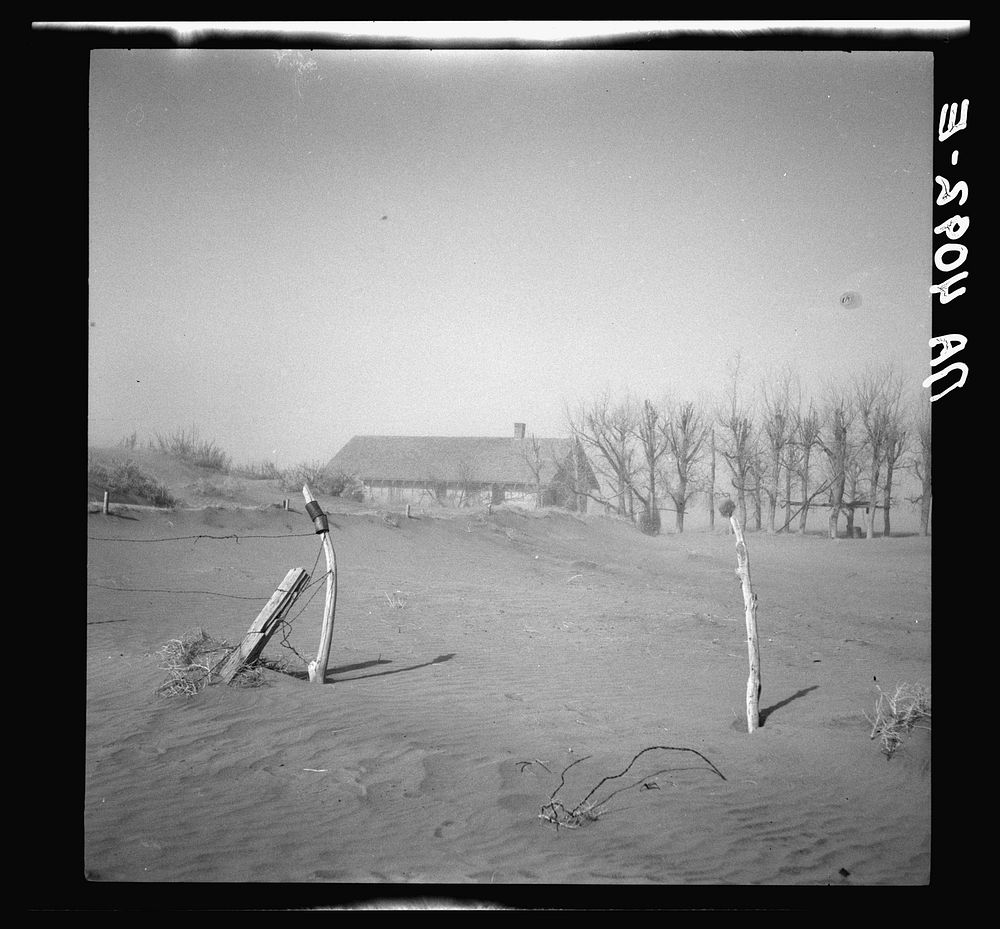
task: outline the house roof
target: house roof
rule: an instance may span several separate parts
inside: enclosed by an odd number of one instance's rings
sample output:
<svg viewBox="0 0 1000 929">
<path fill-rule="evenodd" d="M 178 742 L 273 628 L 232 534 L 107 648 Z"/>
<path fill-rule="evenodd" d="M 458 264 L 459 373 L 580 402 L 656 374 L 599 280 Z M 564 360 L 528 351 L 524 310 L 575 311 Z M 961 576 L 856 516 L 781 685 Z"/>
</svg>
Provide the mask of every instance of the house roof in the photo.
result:
<svg viewBox="0 0 1000 929">
<path fill-rule="evenodd" d="M 328 470 L 343 472 L 362 480 L 384 480 L 452 482 L 468 481 L 485 483 L 534 484 L 536 480 L 531 466 L 534 462 L 532 438 L 490 437 L 367 436 L 355 436 L 329 461 Z M 539 480 L 545 485 L 557 475 L 557 463 L 566 462 L 574 444 L 568 439 L 537 438 L 538 454 L 541 461 Z M 590 471 L 589 463 L 584 459 L 586 469 Z"/>
</svg>

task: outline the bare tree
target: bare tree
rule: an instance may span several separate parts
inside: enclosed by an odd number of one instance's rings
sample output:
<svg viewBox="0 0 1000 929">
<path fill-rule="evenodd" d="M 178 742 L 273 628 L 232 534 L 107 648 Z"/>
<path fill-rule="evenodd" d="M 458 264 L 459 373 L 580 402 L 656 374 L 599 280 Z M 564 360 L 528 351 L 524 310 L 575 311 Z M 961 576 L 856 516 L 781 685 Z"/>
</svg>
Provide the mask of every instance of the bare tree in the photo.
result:
<svg viewBox="0 0 1000 929">
<path fill-rule="evenodd" d="M 710 427 L 709 437 L 710 441 L 710 462 L 709 481 L 707 493 L 709 508 L 709 526 L 710 530 L 714 530 L 715 524 L 715 494 L 717 462 L 716 449 L 716 439 L 714 427 Z"/>
<path fill-rule="evenodd" d="M 741 360 L 738 354 L 729 367 L 729 383 L 721 406 L 715 415 L 719 428 L 718 449 L 730 468 L 732 485 L 736 492 L 740 524 L 745 526 L 747 517 L 747 502 L 746 495 L 753 479 L 753 466 L 755 454 L 755 431 L 753 426 L 751 405 L 741 394 L 739 380 Z"/>
<path fill-rule="evenodd" d="M 855 416 L 855 412 L 851 397 L 834 383 L 828 383 L 825 388 L 822 417 L 822 427 L 817 436 L 817 443 L 826 456 L 827 480 L 830 490 L 830 510 L 828 528 L 830 538 L 836 539 L 839 514 L 843 508 L 848 459 L 852 445 L 851 427 Z"/>
<path fill-rule="evenodd" d="M 891 534 L 890 514 L 892 503 L 891 495 L 894 475 L 909 445 L 910 439 L 909 425 L 905 420 L 902 410 L 898 409 L 895 421 L 890 424 L 886 445 L 885 459 L 886 473 L 883 494 L 883 516 L 884 524 L 883 533 L 886 538 Z"/>
<path fill-rule="evenodd" d="M 854 391 L 859 420 L 864 431 L 868 452 L 869 476 L 868 496 L 870 516 L 867 527 L 867 539 L 874 538 L 874 517 L 882 469 L 886 462 L 888 448 L 895 424 L 898 420 L 902 393 L 902 381 L 889 364 L 870 367 L 854 381 Z"/>
<path fill-rule="evenodd" d="M 765 472 L 765 464 L 762 454 L 762 449 L 759 442 L 755 442 L 750 467 L 750 495 L 753 502 L 754 512 L 755 529 L 759 531 L 762 527 L 762 507 Z"/>
<path fill-rule="evenodd" d="M 683 532 L 685 515 L 688 503 L 698 490 L 697 468 L 709 430 L 703 410 L 699 405 L 691 401 L 668 404 L 666 418 L 662 426 L 670 457 L 670 464 L 664 476 L 663 484 L 667 494 L 674 503 L 677 533 Z M 714 504 L 711 508 L 714 518 Z"/>
<path fill-rule="evenodd" d="M 456 508 L 469 506 L 478 487 L 478 483 L 475 479 L 475 468 L 467 458 L 462 458 L 457 464 L 457 478 L 459 485 L 459 496 L 455 504 Z"/>
<path fill-rule="evenodd" d="M 785 511 L 781 531 L 789 532 L 792 518 L 792 509 L 793 479 L 797 471 L 799 456 L 794 441 L 790 441 L 785 449 L 783 462 L 784 474 L 784 507 Z M 793 439 L 794 437 L 794 426 L 793 428 Z"/>
<path fill-rule="evenodd" d="M 638 418 L 636 406 L 630 397 L 619 403 L 612 402 L 609 392 L 605 393 L 588 406 L 582 406 L 575 415 L 567 412 L 567 419 L 573 436 L 585 450 L 592 452 L 590 458 L 597 473 L 609 481 L 614 489 L 613 498 L 617 513 L 630 516 L 632 488 L 636 472 L 634 434 Z"/>
<path fill-rule="evenodd" d="M 767 531 L 773 534 L 776 530 L 776 514 L 778 499 L 779 480 L 794 429 L 795 421 L 792 409 L 792 388 L 794 379 L 791 369 L 786 366 L 761 385 L 762 407 L 761 413 L 763 437 L 766 441 L 768 459 L 765 489 L 768 504 Z"/>
<path fill-rule="evenodd" d="M 810 466 L 812 449 L 817 445 L 821 427 L 821 417 L 811 398 L 807 406 L 796 411 L 794 435 L 794 446 L 797 451 L 797 472 L 800 481 L 802 504 L 799 516 L 799 534 L 805 534 L 810 500 Z"/>
<path fill-rule="evenodd" d="M 932 498 L 931 451 L 931 412 L 930 401 L 922 396 L 917 404 L 913 427 L 916 443 L 915 453 L 911 460 L 910 465 L 915 475 L 921 484 L 921 494 L 909 502 L 920 502 L 920 516 L 921 534 L 925 536 L 929 535 L 929 528 Z"/>
<path fill-rule="evenodd" d="M 642 475 L 644 484 L 641 490 L 637 481 L 633 481 L 632 486 L 633 491 L 644 507 L 644 517 L 639 521 L 642 529 L 646 534 L 655 535 L 660 532 L 660 517 L 657 502 L 657 473 L 660 467 L 660 463 L 669 450 L 669 440 L 664 432 L 665 415 L 661 407 L 646 398 L 639 408 L 634 431 L 643 459 Z"/>
<path fill-rule="evenodd" d="M 594 475 L 581 444 L 577 437 L 572 437 L 567 445 L 551 448 L 549 460 L 554 468 L 554 473 L 549 483 L 543 490 L 543 499 L 574 512 L 584 512 L 587 508 L 587 498 L 606 505 L 605 497 L 594 495 Z"/>
<path fill-rule="evenodd" d="M 578 440 L 573 438 L 561 472 L 564 476 L 568 498 L 565 505 L 572 511 L 586 511 L 587 505 L 586 499 L 591 484 L 585 478 L 585 474 L 589 478 L 589 469 L 586 462 L 586 457 Z"/>
<path fill-rule="evenodd" d="M 857 507 L 853 504 L 859 503 L 858 488 L 861 476 L 866 466 L 863 456 L 866 446 L 855 444 L 849 448 L 845 461 L 845 504 L 852 504 L 847 506 L 846 519 L 846 531 L 849 538 L 853 538 L 856 512 Z M 866 511 L 866 527 L 871 522 L 872 516 L 870 501 Z"/>
<path fill-rule="evenodd" d="M 531 473 L 535 487 L 536 501 L 536 506 L 541 507 L 543 503 L 543 492 L 541 475 L 545 462 L 540 441 L 533 432 L 528 438 L 519 441 L 518 450 L 519 455 Z"/>
</svg>

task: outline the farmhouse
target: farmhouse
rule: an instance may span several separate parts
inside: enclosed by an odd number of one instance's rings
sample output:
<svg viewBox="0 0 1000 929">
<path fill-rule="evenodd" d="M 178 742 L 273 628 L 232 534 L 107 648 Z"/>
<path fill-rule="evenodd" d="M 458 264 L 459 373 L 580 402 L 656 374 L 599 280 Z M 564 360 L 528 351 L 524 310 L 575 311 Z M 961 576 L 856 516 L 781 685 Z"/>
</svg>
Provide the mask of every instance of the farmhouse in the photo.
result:
<svg viewBox="0 0 1000 929">
<path fill-rule="evenodd" d="M 525 435 L 525 423 L 515 423 L 513 437 L 354 436 L 327 464 L 328 472 L 347 474 L 362 485 L 365 500 L 390 504 L 414 503 L 465 506 L 517 502 L 526 506 L 555 505 L 585 512 L 588 492 L 593 493 L 599 487 L 592 468 L 579 443 L 569 439 L 539 438 Z"/>
</svg>

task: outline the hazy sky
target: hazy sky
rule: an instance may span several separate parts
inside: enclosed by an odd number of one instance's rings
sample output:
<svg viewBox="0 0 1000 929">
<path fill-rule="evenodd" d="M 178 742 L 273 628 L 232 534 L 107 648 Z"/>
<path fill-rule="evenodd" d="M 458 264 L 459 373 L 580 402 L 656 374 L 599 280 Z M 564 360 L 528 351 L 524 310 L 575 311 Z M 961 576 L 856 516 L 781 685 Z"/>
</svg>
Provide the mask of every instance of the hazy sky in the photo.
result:
<svg viewBox="0 0 1000 929">
<path fill-rule="evenodd" d="M 541 435 L 564 435 L 563 407 L 611 391 L 686 398 L 721 391 L 727 362 L 740 350 L 750 382 L 786 361 L 814 386 L 825 376 L 848 376 L 867 361 L 894 360 L 914 393 L 929 372 L 934 61 L 930 52 L 413 51 L 111 50 L 92 53 L 90 118 L 90 440 L 96 443 L 196 426 L 240 463 L 270 459 L 282 465 L 329 458 L 354 434 L 508 435 L 515 420 Z M 843 309 L 838 299 L 847 290 L 861 293 L 861 308 Z"/>
</svg>

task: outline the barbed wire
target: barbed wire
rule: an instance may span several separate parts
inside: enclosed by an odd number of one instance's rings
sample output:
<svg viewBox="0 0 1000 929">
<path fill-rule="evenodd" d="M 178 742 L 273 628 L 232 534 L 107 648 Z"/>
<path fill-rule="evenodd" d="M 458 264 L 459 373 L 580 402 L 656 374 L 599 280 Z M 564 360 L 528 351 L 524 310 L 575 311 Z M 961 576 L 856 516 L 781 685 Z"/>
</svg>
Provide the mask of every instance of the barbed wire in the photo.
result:
<svg viewBox="0 0 1000 929">
<path fill-rule="evenodd" d="M 315 587 L 312 593 L 291 618 L 282 621 L 284 625 L 290 626 L 305 610 L 319 591 L 319 584 L 334 572 L 329 569 L 321 575 L 314 578 L 301 589 L 300 595 L 311 587 Z M 314 573 L 323 549 L 322 550 L 322 544 L 313 568 Z"/>
<path fill-rule="evenodd" d="M 309 661 L 301 655 L 288 640 L 288 636 L 292 631 L 293 624 L 309 605 L 321 588 L 317 585 L 331 572 L 327 571 L 323 575 L 304 587 L 303 592 L 311 586 L 315 586 L 313 592 L 306 601 L 297 611 L 294 615 L 287 619 L 282 619 L 280 622 L 281 638 L 280 645 L 295 654 L 304 665 L 308 667 Z"/>
<path fill-rule="evenodd" d="M 208 595 L 232 599 L 250 601 L 266 601 L 270 598 L 266 596 L 247 596 L 230 594 L 216 591 L 202 590 L 167 589 L 141 588 L 120 587 L 95 583 L 88 583 L 88 587 L 97 588 L 120 592 L 179 594 Z"/>
<path fill-rule="evenodd" d="M 281 639 L 279 643 L 282 647 L 292 652 L 306 667 L 310 663 L 301 655 L 289 641 L 288 637 L 292 630 L 292 626 L 296 619 L 305 611 L 320 589 L 319 584 L 328 576 L 332 574 L 332 570 L 328 569 L 324 574 L 314 578 L 301 589 L 300 595 L 311 587 L 315 588 L 308 598 L 291 617 L 280 621 Z M 321 543 L 310 575 L 314 574 L 324 549 L 322 541 Z"/>
<path fill-rule="evenodd" d="M 145 542 L 153 543 L 181 541 L 194 539 L 231 540 L 235 539 L 238 543 L 241 539 L 274 539 L 301 538 L 315 535 L 314 531 L 289 534 L 252 534 L 240 535 L 235 533 L 226 535 L 215 535 L 205 534 L 145 539 L 133 539 L 122 537 L 103 537 L 87 536 L 88 540 L 97 541 L 132 542 L 140 543 Z"/>
<path fill-rule="evenodd" d="M 173 589 L 121 587 L 91 582 L 86 586 L 96 588 L 120 592 L 208 595 L 244 601 L 267 601 L 270 597 L 238 595 L 228 593 L 198 589 Z M 301 589 L 300 594 L 318 584 L 332 572 L 328 571 L 318 577 L 314 577 Z M 323 552 L 323 547 L 321 542 L 310 576 L 314 574 L 320 558 Z M 300 615 L 308 604 L 309 600 L 295 615 Z"/>
<path fill-rule="evenodd" d="M 323 543 L 321 540 L 319 549 L 312 569 L 309 576 L 314 576 L 316 568 L 319 562 L 320 556 L 322 555 L 324 547 Z"/>
<path fill-rule="evenodd" d="M 292 630 L 291 621 L 282 620 L 280 624 L 281 634 L 281 638 L 280 645 L 290 651 L 301 661 L 304 666 L 308 667 L 309 661 L 295 649 L 288 640 L 288 636 Z"/>
</svg>

